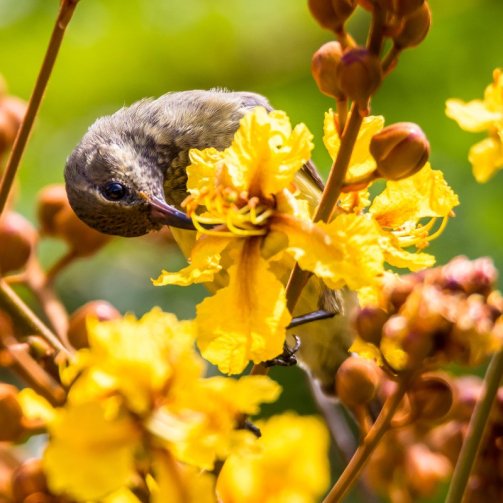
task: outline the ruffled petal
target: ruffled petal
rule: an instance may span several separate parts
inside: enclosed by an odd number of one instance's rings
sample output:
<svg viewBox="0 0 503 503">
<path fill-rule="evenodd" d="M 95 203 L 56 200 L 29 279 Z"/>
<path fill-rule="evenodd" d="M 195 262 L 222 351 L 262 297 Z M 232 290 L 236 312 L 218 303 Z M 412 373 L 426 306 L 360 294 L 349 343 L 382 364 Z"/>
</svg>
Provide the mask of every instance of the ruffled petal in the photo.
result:
<svg viewBox="0 0 503 503">
<path fill-rule="evenodd" d="M 489 129 L 496 120 L 501 120 L 502 113 L 495 112 L 489 109 L 484 101 L 478 100 L 473 100 L 467 103 L 457 99 L 449 99 L 446 103 L 446 115 L 457 122 L 460 127 L 464 130 L 472 132 L 480 132 Z"/>
<path fill-rule="evenodd" d="M 503 143 L 498 139 L 490 137 L 483 140 L 472 146 L 469 152 L 469 160 L 472 166 L 474 176 L 478 183 L 483 183 L 488 182 L 498 170 L 503 169 Z"/>
</svg>

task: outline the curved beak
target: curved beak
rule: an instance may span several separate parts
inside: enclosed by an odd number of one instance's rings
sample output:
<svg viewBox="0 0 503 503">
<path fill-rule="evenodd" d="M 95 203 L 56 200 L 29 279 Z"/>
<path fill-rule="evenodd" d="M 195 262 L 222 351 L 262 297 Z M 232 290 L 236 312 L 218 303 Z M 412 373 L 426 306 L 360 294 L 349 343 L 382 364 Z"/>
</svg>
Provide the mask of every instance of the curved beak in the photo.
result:
<svg viewBox="0 0 503 503">
<path fill-rule="evenodd" d="M 143 193 L 141 193 L 149 205 L 151 219 L 159 224 L 166 225 L 178 228 L 185 229 L 195 230 L 192 220 L 183 212 L 166 203 L 166 202 L 154 196 L 149 196 Z"/>
</svg>

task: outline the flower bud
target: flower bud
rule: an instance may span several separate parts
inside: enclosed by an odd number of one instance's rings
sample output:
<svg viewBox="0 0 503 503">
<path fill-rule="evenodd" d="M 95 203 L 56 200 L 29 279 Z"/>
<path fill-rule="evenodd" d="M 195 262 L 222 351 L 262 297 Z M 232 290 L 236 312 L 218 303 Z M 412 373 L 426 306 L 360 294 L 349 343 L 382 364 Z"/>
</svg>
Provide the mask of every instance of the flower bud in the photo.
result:
<svg viewBox="0 0 503 503">
<path fill-rule="evenodd" d="M 419 379 L 415 381 L 408 393 L 409 399 L 412 407 L 418 420 L 429 424 L 439 422 L 444 419 L 451 410 L 454 400 L 453 395 L 454 391 L 449 382 L 446 376 L 438 374 L 425 374 Z"/>
<path fill-rule="evenodd" d="M 342 93 L 357 103 L 358 107 L 363 110 L 367 109 L 369 99 L 380 85 L 382 78 L 382 73 L 381 64 L 378 57 L 374 56 L 365 48 L 349 49 L 342 57 L 337 69 L 337 84 Z"/>
<path fill-rule="evenodd" d="M 68 339 L 74 348 L 79 349 L 89 346 L 87 324 L 87 320 L 90 316 L 96 318 L 100 321 L 106 321 L 120 318 L 121 316 L 120 312 L 113 306 L 109 302 L 101 300 L 96 300 L 87 303 L 79 308 L 69 318 Z"/>
<path fill-rule="evenodd" d="M 63 185 L 49 185 L 42 190 L 39 194 L 38 201 L 38 217 L 43 234 L 61 238 L 67 242 L 70 248 L 74 251 L 77 256 L 86 256 L 91 255 L 101 248 L 110 240 L 110 236 L 101 233 L 93 229 L 80 220 L 71 208 Z"/>
<path fill-rule="evenodd" d="M 389 317 L 388 313 L 377 307 L 365 307 L 360 309 L 356 317 L 355 323 L 357 331 L 360 337 L 365 341 L 373 344 L 379 346 L 382 334 L 382 330 L 385 323 Z"/>
<path fill-rule="evenodd" d="M 394 44 L 399 49 L 403 49 L 419 45 L 425 38 L 429 30 L 431 23 L 431 11 L 427 2 L 425 2 L 420 8 L 413 12 L 410 16 L 406 17 L 402 26 L 398 33 L 394 38 Z"/>
<path fill-rule="evenodd" d="M 16 387 L 5 383 L 0 383 L 0 441 L 14 441 L 18 440 L 24 430 L 22 422 L 23 417 L 22 410 L 18 402 L 17 397 L 18 391 Z"/>
<path fill-rule="evenodd" d="M 0 154 L 12 146 L 20 126 L 25 116 L 27 106 L 25 102 L 22 100 L 13 96 L 6 96 L 2 97 L 0 96 Z"/>
<path fill-rule="evenodd" d="M 17 467 L 12 476 L 12 491 L 15 502 L 25 502 L 28 497 L 33 494 L 40 493 L 48 496 L 48 490 L 46 477 L 43 471 L 42 463 L 42 459 L 28 459 L 22 463 L 19 467 Z M 40 501 L 46 501 L 41 499 Z"/>
<path fill-rule="evenodd" d="M 31 223 L 19 214 L 12 212 L 7 212 L 0 220 L 0 274 L 3 274 L 20 269 L 25 266 L 35 246 L 37 239 L 37 234 Z"/>
<path fill-rule="evenodd" d="M 381 375 L 380 370 L 374 362 L 360 357 L 353 356 L 346 359 L 339 368 L 336 374 L 336 393 L 340 400 L 346 405 L 351 408 L 358 407 L 367 403 L 375 397 L 378 388 Z"/>
<path fill-rule="evenodd" d="M 321 92 L 336 99 L 343 99 L 344 95 L 338 87 L 336 75 L 337 70 L 343 51 L 341 43 L 334 41 L 324 44 L 313 56 L 311 66 L 311 72 Z"/>
<path fill-rule="evenodd" d="M 425 0 L 386 0 L 385 2 L 388 10 L 397 16 L 403 17 L 405 16 L 409 16 L 419 9 L 425 2 Z"/>
<path fill-rule="evenodd" d="M 378 173 L 384 178 L 388 180 L 399 180 L 412 175 L 419 171 L 425 164 L 429 158 L 430 148 L 428 140 L 420 127 L 413 123 L 402 122 L 391 125 L 384 128 L 372 137 L 370 144 L 370 152 L 376 161 Z"/>
<path fill-rule="evenodd" d="M 441 281 L 445 289 L 462 291 L 469 295 L 476 293 L 484 295 L 488 295 L 496 284 L 498 273 L 491 259 L 483 257 L 475 260 L 470 260 L 462 255 L 454 258 L 447 264 L 441 268 Z"/>
<path fill-rule="evenodd" d="M 348 17 L 352 14 L 357 4 L 357 0 L 308 0 L 308 5 L 312 15 L 322 27 L 335 31 L 339 31 Z"/>
</svg>

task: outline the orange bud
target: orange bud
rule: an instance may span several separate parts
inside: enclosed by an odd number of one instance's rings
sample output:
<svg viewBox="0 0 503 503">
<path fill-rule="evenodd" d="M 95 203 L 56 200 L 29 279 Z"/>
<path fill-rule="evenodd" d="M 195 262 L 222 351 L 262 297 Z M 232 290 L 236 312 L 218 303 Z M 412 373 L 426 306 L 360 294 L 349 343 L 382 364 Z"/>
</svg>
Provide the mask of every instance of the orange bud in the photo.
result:
<svg viewBox="0 0 503 503">
<path fill-rule="evenodd" d="M 423 41 L 427 34 L 431 25 L 431 11 L 427 2 L 425 2 L 420 8 L 413 12 L 410 16 L 406 17 L 402 27 L 398 33 L 394 38 L 394 43 L 397 48 L 400 49 L 417 46 Z"/>
<path fill-rule="evenodd" d="M 339 31 L 348 17 L 352 14 L 356 6 L 357 2 L 356 0 L 308 0 L 308 5 L 312 15 L 322 27 L 335 31 Z"/>
<path fill-rule="evenodd" d="M 389 11 L 398 16 L 409 16 L 416 11 L 424 4 L 425 0 L 386 0 L 386 6 Z"/>
<path fill-rule="evenodd" d="M 351 49 L 344 53 L 337 68 L 337 84 L 342 93 L 357 103 L 358 107 L 362 110 L 366 110 L 369 98 L 372 96 L 379 86 L 382 80 L 382 70 L 379 58 L 373 55 L 366 48 Z"/>
<path fill-rule="evenodd" d="M 112 305 L 109 302 L 101 300 L 96 300 L 85 304 L 78 309 L 69 318 L 68 338 L 73 347 L 80 349 L 89 346 L 88 337 L 87 324 L 86 320 L 90 317 L 94 317 L 101 321 L 113 320 L 121 317 L 120 312 Z"/>
<path fill-rule="evenodd" d="M 364 341 L 369 342 L 377 346 L 379 346 L 382 334 L 382 330 L 385 323 L 389 317 L 388 313 L 379 308 L 373 307 L 363 307 L 357 314 L 355 322 L 356 328 L 359 335 Z"/>
<path fill-rule="evenodd" d="M 39 194 L 38 201 L 38 217 L 43 233 L 52 236 L 61 238 L 66 241 L 77 256 L 87 256 L 93 254 L 102 247 L 110 240 L 110 236 L 101 233 L 93 229 L 80 220 L 73 211 L 69 204 L 64 185 L 49 185 L 42 190 Z"/>
<path fill-rule="evenodd" d="M 13 96 L 0 97 L 0 153 L 1 153 L 11 147 L 14 141 L 22 121 L 26 112 L 27 105 L 24 101 Z"/>
<path fill-rule="evenodd" d="M 312 74 L 321 92 L 336 99 L 343 99 L 344 95 L 338 87 L 336 75 L 337 70 L 343 51 L 341 43 L 334 41 L 325 44 L 319 49 L 315 53 L 312 58 L 311 69 Z"/>
<path fill-rule="evenodd" d="M 426 374 L 414 382 L 408 393 L 409 400 L 415 413 L 415 417 L 419 420 L 429 424 L 442 421 L 451 410 L 454 400 L 453 395 L 454 391 L 446 375 L 438 374 Z"/>
<path fill-rule="evenodd" d="M 8 212 L 0 218 L 0 274 L 3 274 L 20 269 L 25 266 L 33 250 L 37 240 L 37 234 L 31 223 L 18 213 Z"/>
<path fill-rule="evenodd" d="M 0 309 L 0 334 L 7 334 L 11 335 L 14 334 L 14 325 L 11 316 L 6 312 Z"/>
<path fill-rule="evenodd" d="M 353 356 L 346 359 L 341 365 L 337 371 L 336 376 L 336 394 L 343 403 L 349 407 L 358 407 L 367 403 L 375 397 L 379 384 L 381 373 L 376 364 L 372 361 L 359 357 Z"/>
<path fill-rule="evenodd" d="M 48 494 L 48 490 L 46 478 L 42 466 L 42 460 L 33 458 L 25 461 L 15 470 L 12 476 L 12 490 L 15 502 L 24 502 L 31 494 L 40 493 Z"/>
<path fill-rule="evenodd" d="M 18 402 L 17 397 L 18 389 L 14 386 L 0 382 L 0 441 L 14 441 L 18 440 L 24 430 L 22 422 L 23 417 L 22 410 Z"/>
<path fill-rule="evenodd" d="M 429 158 L 430 148 L 428 140 L 420 127 L 413 123 L 402 122 L 391 125 L 384 128 L 372 137 L 370 144 L 370 152 L 376 161 L 378 173 L 384 178 L 390 180 L 399 180 L 412 175 L 419 171 L 425 164 Z"/>
</svg>

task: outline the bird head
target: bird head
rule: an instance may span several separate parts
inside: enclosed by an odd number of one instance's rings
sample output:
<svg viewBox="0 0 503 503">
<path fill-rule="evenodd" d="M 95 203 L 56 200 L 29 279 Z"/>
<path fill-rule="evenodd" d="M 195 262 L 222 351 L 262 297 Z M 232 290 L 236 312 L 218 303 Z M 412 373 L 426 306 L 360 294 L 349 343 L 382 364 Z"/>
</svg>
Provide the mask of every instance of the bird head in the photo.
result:
<svg viewBox="0 0 503 503">
<path fill-rule="evenodd" d="M 117 135 L 106 135 L 103 128 L 97 127 L 91 128 L 67 160 L 65 171 L 66 188 L 70 203 L 75 212 L 85 223 L 103 233 L 129 237 L 142 235 L 166 225 L 189 229 L 193 229 L 191 220 L 182 212 L 165 202 L 163 187 L 163 177 L 152 155 L 154 150 L 147 145 L 143 145 L 139 137 L 135 143 Z"/>
</svg>

